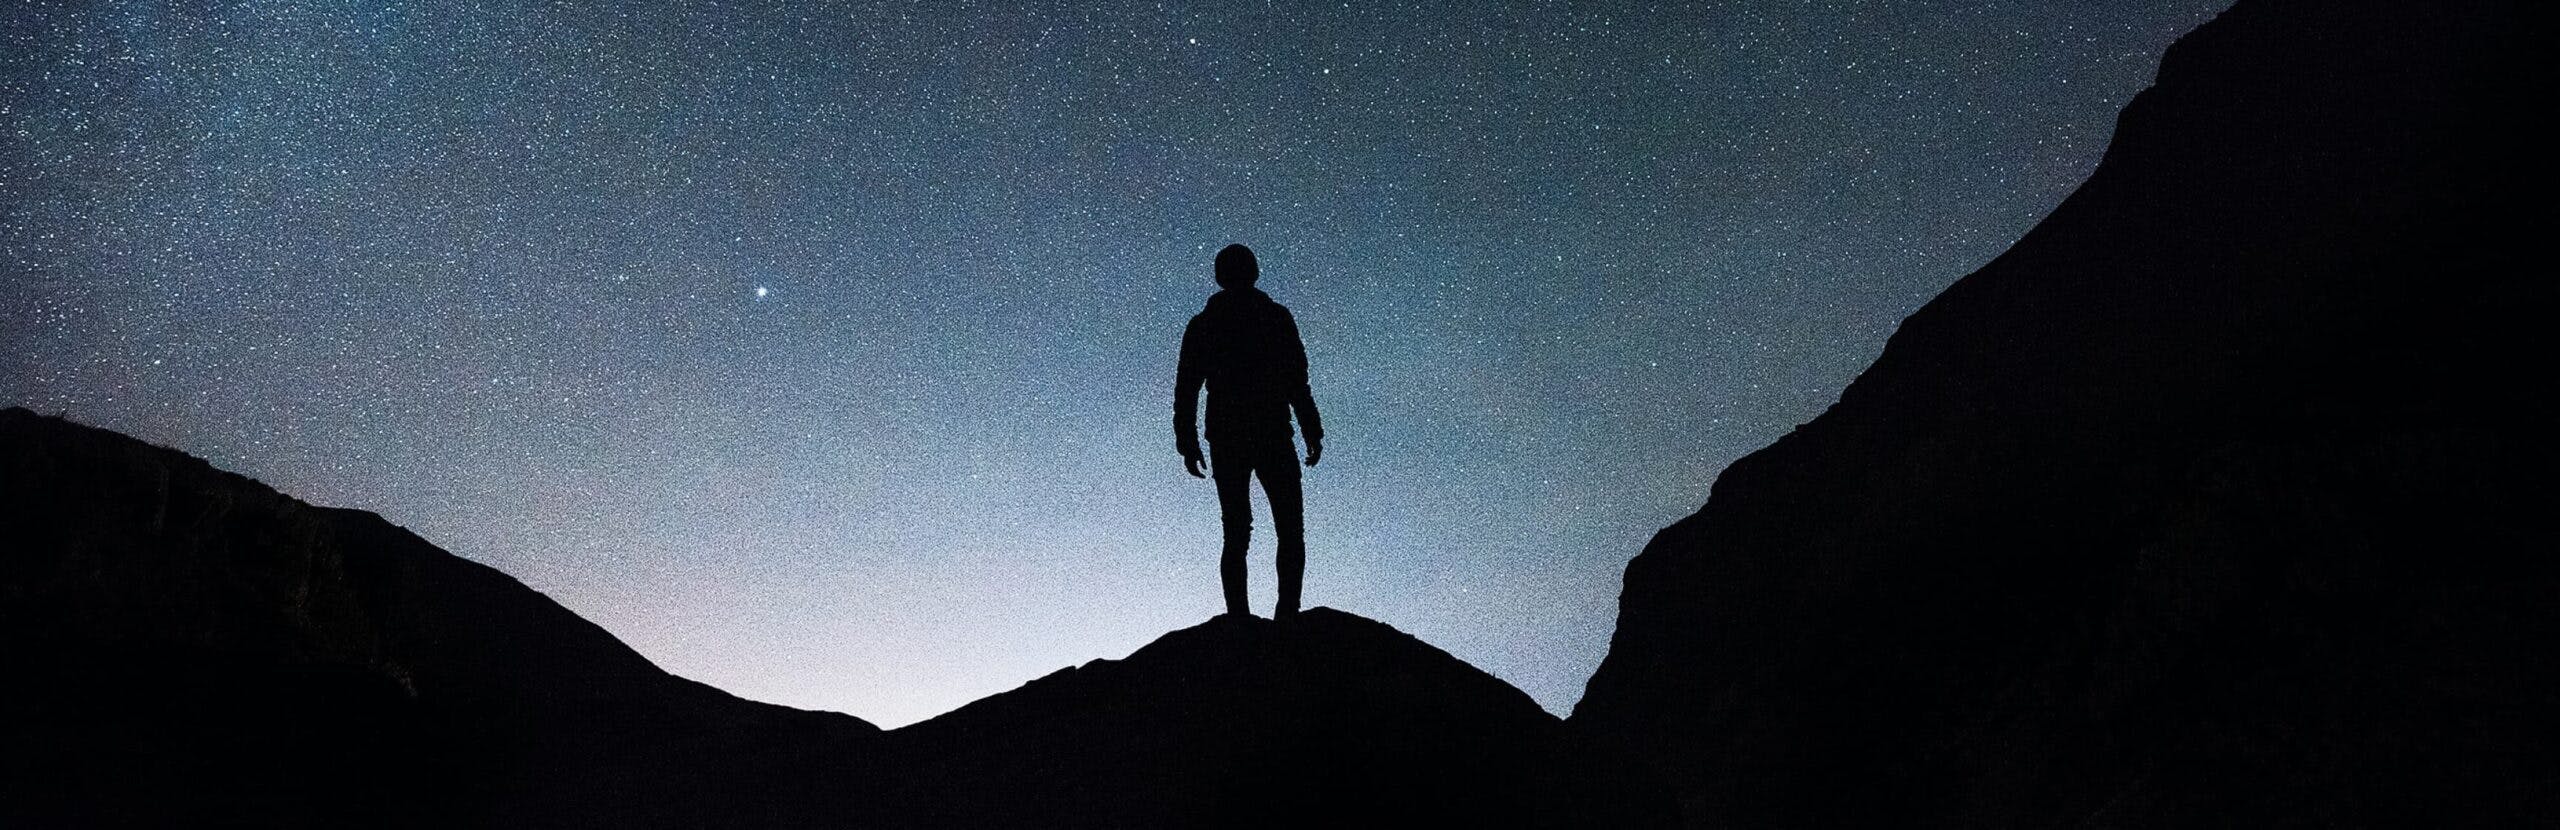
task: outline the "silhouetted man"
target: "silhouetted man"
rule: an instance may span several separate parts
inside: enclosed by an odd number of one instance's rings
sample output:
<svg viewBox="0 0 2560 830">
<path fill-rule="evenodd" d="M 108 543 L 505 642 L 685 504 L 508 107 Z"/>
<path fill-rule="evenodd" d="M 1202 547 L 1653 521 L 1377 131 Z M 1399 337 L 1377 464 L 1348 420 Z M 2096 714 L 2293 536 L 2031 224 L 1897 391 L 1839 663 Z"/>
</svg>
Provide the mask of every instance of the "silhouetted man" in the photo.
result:
<svg viewBox="0 0 2560 830">
<path fill-rule="evenodd" d="M 1209 397 L 1206 430 L 1225 537 L 1220 569 L 1229 614 L 1248 615 L 1244 559 L 1251 531 L 1250 480 L 1258 475 L 1271 506 L 1278 545 L 1279 596 L 1274 618 L 1288 618 L 1298 611 L 1305 555 L 1298 455 L 1291 437 L 1291 411 L 1308 444 L 1304 464 L 1314 467 L 1321 456 L 1322 426 L 1308 383 L 1308 368 L 1303 345 L 1290 312 L 1252 285 L 1259 276 L 1254 252 L 1240 244 L 1224 247 L 1215 257 L 1215 279 L 1221 287 L 1186 327 L 1180 351 L 1175 400 L 1177 447 L 1191 476 L 1202 477 L 1202 454 L 1194 427 L 1198 394 L 1205 383 Z"/>
</svg>

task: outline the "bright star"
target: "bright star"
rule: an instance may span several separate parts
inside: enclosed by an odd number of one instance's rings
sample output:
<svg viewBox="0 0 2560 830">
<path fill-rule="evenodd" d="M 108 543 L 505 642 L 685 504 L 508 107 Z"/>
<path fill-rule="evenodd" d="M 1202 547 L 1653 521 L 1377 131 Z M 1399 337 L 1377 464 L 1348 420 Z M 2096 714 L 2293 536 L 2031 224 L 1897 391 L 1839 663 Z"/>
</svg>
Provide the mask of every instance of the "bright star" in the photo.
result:
<svg viewBox="0 0 2560 830">
<path fill-rule="evenodd" d="M 754 288 L 754 297 L 761 299 L 767 297 L 770 291 L 768 287 L 762 286 L 758 286 Z"/>
</svg>

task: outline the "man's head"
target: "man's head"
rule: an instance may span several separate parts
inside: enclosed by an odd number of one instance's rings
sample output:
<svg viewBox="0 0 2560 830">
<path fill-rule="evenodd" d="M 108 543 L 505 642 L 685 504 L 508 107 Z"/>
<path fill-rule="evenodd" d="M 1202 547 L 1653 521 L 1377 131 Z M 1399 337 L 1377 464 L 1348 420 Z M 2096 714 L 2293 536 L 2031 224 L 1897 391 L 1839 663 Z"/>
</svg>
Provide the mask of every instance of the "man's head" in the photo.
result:
<svg viewBox="0 0 2560 830">
<path fill-rule="evenodd" d="M 1258 278 L 1258 262 L 1253 252 L 1243 244 L 1231 244 L 1222 249 L 1215 257 L 1215 280 L 1223 288 L 1247 287 L 1254 284 Z"/>
</svg>

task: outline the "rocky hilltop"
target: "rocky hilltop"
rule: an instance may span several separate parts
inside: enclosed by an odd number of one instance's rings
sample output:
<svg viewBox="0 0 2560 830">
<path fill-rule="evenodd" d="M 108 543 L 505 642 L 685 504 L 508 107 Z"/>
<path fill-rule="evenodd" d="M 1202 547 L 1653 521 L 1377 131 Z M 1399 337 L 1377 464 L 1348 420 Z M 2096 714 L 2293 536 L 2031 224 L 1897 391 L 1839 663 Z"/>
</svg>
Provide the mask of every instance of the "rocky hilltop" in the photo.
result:
<svg viewBox="0 0 2560 830">
<path fill-rule="evenodd" d="M 2560 639 L 2549 384 L 2554 362 L 2547 132 L 2526 126 L 2551 95 L 2550 30 L 2521 3 L 2474 0 L 2417 6 L 2361 0 L 2244 0 L 2169 49 L 2154 86 L 2131 102 L 2094 176 L 2013 248 L 1916 312 L 1830 411 L 1724 471 L 1702 510 L 1660 533 L 1628 568 L 1613 647 L 1569 722 L 1573 732 L 1638 757 L 1677 791 L 1692 826 L 2052 826 L 2455 825 L 2548 826 L 2560 820 L 2560 686 L 2543 666 Z"/>
<path fill-rule="evenodd" d="M 1668 819 L 1668 800 L 1619 787 L 1599 766 L 1570 763 L 1560 721 L 1514 687 L 1390 626 L 1333 609 L 1315 608 L 1285 622 L 1230 616 L 1169 634 L 1122 660 L 1089 662 L 892 733 L 883 757 L 916 787 L 894 800 L 915 824 L 963 827 L 1090 827 L 1589 826 L 1644 826 Z"/>
</svg>

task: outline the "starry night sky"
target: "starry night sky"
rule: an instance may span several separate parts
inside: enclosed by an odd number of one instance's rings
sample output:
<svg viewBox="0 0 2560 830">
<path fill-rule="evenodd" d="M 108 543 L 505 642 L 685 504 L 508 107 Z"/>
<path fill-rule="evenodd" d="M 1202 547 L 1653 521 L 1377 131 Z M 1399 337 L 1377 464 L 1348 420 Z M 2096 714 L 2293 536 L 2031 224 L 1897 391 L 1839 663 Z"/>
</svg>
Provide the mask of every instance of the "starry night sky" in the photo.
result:
<svg viewBox="0 0 2560 830">
<path fill-rule="evenodd" d="M 1655 530 L 1697 509 L 1720 468 L 1822 411 L 1920 303 L 2002 250 L 2083 178 L 2170 39 L 2210 17 L 2223 0 L 1638 4 L 1037 4 L 217 2 L 37 2 L 0 5 L 0 398 L 179 447 L 316 503 L 367 509 L 542 590 L 671 670 L 747 697 L 904 724 L 1093 657 L 1113 657 L 1219 611 L 1215 496 L 1173 453 L 1169 397 L 1180 327 L 1211 291 L 1210 256 L 1229 241 L 1257 248 L 1267 290 L 1297 314 L 1329 433 L 1325 463 L 1308 474 L 1309 601 L 1388 621 L 1568 711 L 1608 646 L 1621 570 Z M 1257 607 L 1269 612 L 1271 540 L 1262 534 L 1251 566 Z"/>
</svg>

